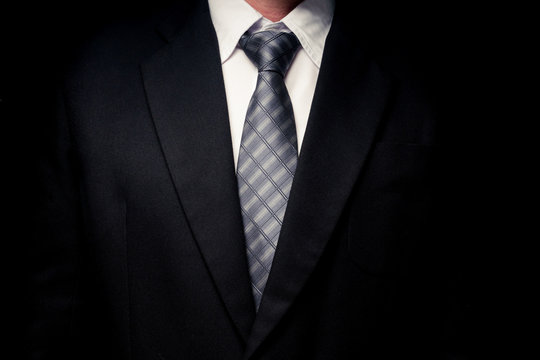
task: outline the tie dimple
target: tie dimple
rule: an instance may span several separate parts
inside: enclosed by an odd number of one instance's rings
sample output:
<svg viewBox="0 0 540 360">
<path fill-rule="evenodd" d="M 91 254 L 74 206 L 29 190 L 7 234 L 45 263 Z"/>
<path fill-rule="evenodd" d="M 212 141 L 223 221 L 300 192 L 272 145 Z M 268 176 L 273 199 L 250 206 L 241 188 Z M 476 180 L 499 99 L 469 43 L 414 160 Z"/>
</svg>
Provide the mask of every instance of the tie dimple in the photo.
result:
<svg viewBox="0 0 540 360">
<path fill-rule="evenodd" d="M 297 164 L 297 141 L 292 104 L 283 79 L 300 45 L 294 33 L 263 31 L 243 36 L 240 41 L 240 45 L 259 71 L 256 88 L 249 105 L 244 126 L 239 154 L 237 173 L 239 193 L 246 240 L 246 249 L 254 299 L 258 309 L 271 268 Z"/>
</svg>

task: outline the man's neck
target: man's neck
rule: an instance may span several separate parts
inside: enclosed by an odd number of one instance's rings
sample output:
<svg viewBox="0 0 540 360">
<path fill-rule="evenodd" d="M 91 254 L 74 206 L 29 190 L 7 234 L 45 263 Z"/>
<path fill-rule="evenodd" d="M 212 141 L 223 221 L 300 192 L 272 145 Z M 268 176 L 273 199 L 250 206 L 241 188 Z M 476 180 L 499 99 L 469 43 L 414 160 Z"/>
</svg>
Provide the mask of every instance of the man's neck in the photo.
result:
<svg viewBox="0 0 540 360">
<path fill-rule="evenodd" d="M 297 5 L 304 0 L 244 0 L 266 18 L 274 22 L 279 21 L 292 11 Z"/>
</svg>

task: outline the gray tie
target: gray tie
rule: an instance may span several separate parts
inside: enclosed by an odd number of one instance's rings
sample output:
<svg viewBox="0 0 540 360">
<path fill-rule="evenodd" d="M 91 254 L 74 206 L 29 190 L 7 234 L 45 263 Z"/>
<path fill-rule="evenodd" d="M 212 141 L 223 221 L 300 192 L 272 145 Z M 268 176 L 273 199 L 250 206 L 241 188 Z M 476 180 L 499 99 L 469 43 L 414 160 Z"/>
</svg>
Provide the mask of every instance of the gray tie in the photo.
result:
<svg viewBox="0 0 540 360">
<path fill-rule="evenodd" d="M 270 271 L 282 224 L 297 163 L 298 152 L 296 132 L 292 105 L 283 79 L 299 46 L 299 41 L 293 33 L 263 31 L 243 36 L 239 43 L 248 57 L 258 69 L 257 85 L 248 107 L 239 154 L 237 174 L 241 207 L 246 241 L 247 255 L 254 299 L 258 309 Z"/>
</svg>

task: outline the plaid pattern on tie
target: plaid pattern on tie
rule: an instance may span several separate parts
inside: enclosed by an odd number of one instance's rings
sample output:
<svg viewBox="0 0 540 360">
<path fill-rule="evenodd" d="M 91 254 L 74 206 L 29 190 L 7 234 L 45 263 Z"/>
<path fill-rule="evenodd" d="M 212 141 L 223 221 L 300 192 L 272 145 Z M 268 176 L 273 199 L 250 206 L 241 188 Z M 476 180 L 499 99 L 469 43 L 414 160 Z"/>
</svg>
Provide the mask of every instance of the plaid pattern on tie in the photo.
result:
<svg viewBox="0 0 540 360">
<path fill-rule="evenodd" d="M 242 36 L 240 44 L 247 56 L 257 67 L 259 71 L 256 88 L 249 105 L 243 130 L 238 162 L 237 174 L 246 243 L 248 261 L 254 299 L 258 309 L 270 271 L 282 224 L 297 163 L 298 154 L 296 132 L 292 104 L 283 79 L 299 46 L 299 41 L 293 33 L 262 31 Z"/>
</svg>

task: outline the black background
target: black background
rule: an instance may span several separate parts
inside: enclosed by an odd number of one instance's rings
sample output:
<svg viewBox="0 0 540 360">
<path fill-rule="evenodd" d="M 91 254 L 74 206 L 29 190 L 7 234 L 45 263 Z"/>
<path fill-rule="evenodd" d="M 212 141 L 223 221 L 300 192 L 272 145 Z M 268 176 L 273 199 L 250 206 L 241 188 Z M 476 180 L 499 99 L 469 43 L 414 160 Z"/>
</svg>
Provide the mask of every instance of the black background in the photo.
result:
<svg viewBox="0 0 540 360">
<path fill-rule="evenodd" d="M 390 56 L 398 53 L 432 90 L 432 99 L 443 114 L 443 133 L 445 142 L 452 145 L 446 153 L 449 165 L 456 170 L 448 180 L 449 216 L 455 216 L 455 228 L 449 229 L 455 236 L 460 251 L 455 268 L 461 271 L 457 295 L 464 311 L 465 350 L 474 354 L 484 353 L 495 344 L 501 324 L 506 316 L 502 310 L 493 315 L 492 289 L 507 281 L 493 257 L 498 247 L 494 239 L 505 231 L 501 221 L 506 196 L 500 170 L 501 163 L 510 165 L 496 141 L 501 129 L 498 101 L 504 75 L 497 60 L 500 53 L 500 26 L 489 21 L 492 8 L 472 8 L 469 4 L 402 2 L 398 5 L 379 0 L 376 4 L 360 3 L 356 16 L 359 29 L 369 34 L 374 52 Z M 102 27 L 125 17 L 142 16 L 165 6 L 172 1 L 83 0 L 69 3 L 59 1 L 15 3 L 1 5 L 0 110 L 2 157 L 3 207 L 6 211 L 1 257 L 7 328 L 10 334 L 6 347 L 19 354 L 24 347 L 24 333 L 28 318 L 28 292 L 26 280 L 29 259 L 26 251 L 32 239 L 32 220 L 36 207 L 36 159 L 47 132 L 45 126 L 53 112 L 55 82 L 61 75 L 72 52 Z"/>
</svg>

